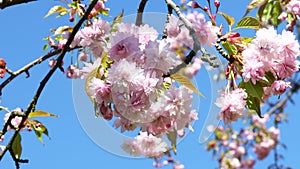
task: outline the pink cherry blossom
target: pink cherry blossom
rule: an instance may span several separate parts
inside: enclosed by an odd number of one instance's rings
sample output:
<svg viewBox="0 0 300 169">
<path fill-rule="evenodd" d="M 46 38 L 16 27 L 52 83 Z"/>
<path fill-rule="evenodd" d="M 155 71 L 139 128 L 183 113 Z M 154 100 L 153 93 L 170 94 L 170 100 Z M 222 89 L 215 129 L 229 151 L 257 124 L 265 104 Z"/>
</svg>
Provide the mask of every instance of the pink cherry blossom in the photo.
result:
<svg viewBox="0 0 300 169">
<path fill-rule="evenodd" d="M 116 120 L 114 122 L 113 126 L 118 129 L 119 128 L 120 128 L 122 133 L 126 131 L 132 131 L 136 129 L 137 125 L 133 122 L 122 116 L 115 110 L 114 113 L 115 116 L 117 116 Z"/>
<path fill-rule="evenodd" d="M 184 169 L 184 165 L 182 164 L 174 164 L 173 167 L 173 169 Z"/>
<path fill-rule="evenodd" d="M 276 145 L 275 144 L 274 140 L 267 138 L 266 139 L 262 141 L 263 142 L 257 144 L 254 146 L 254 150 L 252 151 L 257 154 L 257 158 L 260 160 L 262 160 L 267 157 L 272 148 Z"/>
<path fill-rule="evenodd" d="M 96 103 L 100 104 L 99 105 L 103 103 L 107 105 L 108 103 L 112 101 L 111 96 L 111 85 L 100 79 L 93 77 L 89 84 L 89 88 L 88 92 L 90 96 L 94 99 L 95 99 Z"/>
<path fill-rule="evenodd" d="M 210 21 L 206 22 L 204 15 L 201 13 L 196 12 L 192 13 L 188 13 L 186 17 L 192 23 L 193 27 L 195 30 L 197 37 L 201 44 L 206 45 L 211 47 L 212 45 L 216 43 L 217 39 L 218 39 L 217 34 L 219 32 L 219 28 L 217 26 L 213 26 L 211 22 Z"/>
<path fill-rule="evenodd" d="M 149 26 L 148 24 L 145 24 L 140 26 L 137 33 L 139 41 L 140 44 L 145 45 L 150 41 L 155 41 L 158 37 L 159 34 L 158 33 L 154 28 Z"/>
<path fill-rule="evenodd" d="M 12 120 L 11 118 L 10 124 L 16 128 L 18 128 L 22 120 L 22 117 L 18 116 L 15 116 Z M 6 113 L 4 117 L 4 118 L 5 124 L 9 118 L 11 114 L 12 113 Z M 15 108 L 17 109 L 12 110 L 12 112 L 22 112 L 24 111 L 20 108 Z M 9 126 L 8 125 L 8 130 L 12 130 L 13 129 Z"/>
<path fill-rule="evenodd" d="M 70 44 L 71 47 L 80 46 L 89 48 L 92 52 L 95 58 L 100 57 L 101 57 L 103 50 L 103 44 L 102 44 L 105 40 L 106 33 L 107 34 L 110 30 L 110 26 L 108 22 L 101 19 L 96 19 L 91 26 L 85 27 L 79 31 L 78 32 L 75 36 L 73 41 L 71 45 Z"/>
<path fill-rule="evenodd" d="M 125 151 L 134 156 L 141 156 L 141 155 L 152 158 L 157 158 L 162 156 L 168 149 L 168 145 L 164 142 L 162 138 L 156 137 L 151 134 L 147 135 L 149 134 L 147 132 L 143 132 L 141 131 L 138 136 L 133 139 L 125 141 L 122 145 L 122 147 Z"/>
<path fill-rule="evenodd" d="M 84 66 L 80 71 L 81 75 L 81 78 L 86 78 L 92 73 L 100 67 L 101 63 L 101 59 L 99 58 L 97 58 L 93 63 L 87 62 L 83 62 Z M 99 74 L 97 78 L 101 78 L 103 75 L 104 74 L 103 69 L 100 69 L 99 72 Z"/>
<path fill-rule="evenodd" d="M 140 51 L 139 44 L 139 39 L 134 36 L 134 35 L 121 32 L 116 32 L 118 33 L 114 33 L 110 38 L 109 53 L 109 58 L 110 58 L 115 61 L 118 61 L 128 56 Z"/>
<path fill-rule="evenodd" d="M 286 7 L 287 7 L 287 12 L 297 15 L 300 15 L 300 1 L 298 0 L 293 0 L 289 1 L 289 2 Z"/>
<path fill-rule="evenodd" d="M 247 94 L 243 89 L 239 88 L 238 88 L 234 90 L 229 92 L 230 93 L 223 93 L 220 95 L 222 96 L 217 99 L 215 104 L 219 107 L 221 108 L 221 110 L 218 115 L 218 119 L 224 120 L 224 123 L 227 124 L 231 122 L 232 121 L 237 121 L 244 113 L 244 111 L 246 103 Z"/>
<path fill-rule="evenodd" d="M 82 75 L 81 71 L 79 70 L 81 69 L 79 69 L 73 65 L 70 65 L 67 69 L 66 71 L 65 69 L 65 71 L 67 78 L 74 78 L 72 79 L 80 78 Z"/>
<path fill-rule="evenodd" d="M 242 71 L 243 72 L 242 74 L 244 78 L 244 81 L 247 82 L 250 80 L 251 80 L 253 84 L 256 84 L 256 80 L 257 81 L 263 78 L 265 73 L 265 65 L 261 62 L 255 59 L 244 60 L 244 65 Z"/>
<path fill-rule="evenodd" d="M 181 130 L 186 127 L 193 131 L 192 127 L 190 126 L 190 122 L 198 119 L 196 111 L 192 110 L 190 106 L 192 102 L 192 92 L 186 88 L 181 86 L 177 88 L 172 85 L 169 90 L 166 91 L 163 96 L 160 97 L 157 102 L 153 103 L 150 108 L 149 112 L 155 116 L 156 116 L 156 119 L 149 123 L 143 124 L 144 128 L 150 133 L 156 135 L 164 133 L 168 131 L 177 130 Z"/>
<path fill-rule="evenodd" d="M 156 77 L 160 77 L 164 74 L 168 74 L 169 70 L 176 66 L 176 54 L 168 49 L 170 44 L 165 40 L 160 40 L 162 41 L 151 41 L 146 45 L 145 52 L 145 59 L 146 57 L 145 64 L 145 69 L 156 74 Z"/>
<path fill-rule="evenodd" d="M 291 82 L 286 82 L 282 80 L 276 80 L 276 82 L 275 80 L 271 86 L 273 95 L 274 94 L 275 95 L 279 95 L 283 94 L 286 90 L 287 88 L 291 88 L 290 83 Z"/>
<path fill-rule="evenodd" d="M 274 141 L 278 141 L 280 133 L 280 130 L 279 129 L 274 127 L 275 126 L 273 126 L 269 128 L 268 131 L 270 133 L 271 137 Z"/>
<path fill-rule="evenodd" d="M 180 32 L 181 28 L 180 30 L 178 23 L 179 25 L 179 19 L 174 16 L 175 15 L 170 15 L 168 18 L 168 22 L 166 23 L 165 28 L 167 29 L 167 33 L 168 37 L 172 38 L 173 37 L 177 37 Z"/>
<path fill-rule="evenodd" d="M 253 165 L 254 166 L 256 161 L 252 159 L 243 159 L 241 163 L 242 163 L 242 166 L 240 166 L 244 169 L 253 169 Z"/>
</svg>

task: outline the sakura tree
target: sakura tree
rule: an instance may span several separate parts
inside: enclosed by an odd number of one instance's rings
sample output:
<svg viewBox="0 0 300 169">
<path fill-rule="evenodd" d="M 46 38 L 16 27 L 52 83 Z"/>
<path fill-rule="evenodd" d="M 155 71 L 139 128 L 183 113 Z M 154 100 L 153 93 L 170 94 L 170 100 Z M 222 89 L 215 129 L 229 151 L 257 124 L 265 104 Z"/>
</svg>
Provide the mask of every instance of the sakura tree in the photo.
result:
<svg viewBox="0 0 300 169">
<path fill-rule="evenodd" d="M 68 78 L 84 80 L 84 85 L 80 90 L 84 90 L 93 106 L 94 116 L 106 120 L 121 133 L 128 132 L 137 132 L 136 136 L 123 142 L 120 147 L 131 156 L 143 156 L 154 160 L 153 166 L 158 168 L 169 165 L 176 169 L 181 169 L 185 167 L 176 158 L 178 140 L 186 135 L 189 131 L 200 132 L 198 128 L 193 128 L 193 123 L 198 120 L 198 112 L 192 107 L 194 94 L 206 98 L 195 85 L 191 79 L 195 78 L 200 69 L 211 69 L 219 71 L 214 76 L 215 83 L 222 81 L 226 84 L 218 91 L 219 97 L 213 101 L 219 112 L 209 112 L 211 117 L 216 118 L 203 129 L 214 135 L 203 138 L 207 145 L 207 151 L 212 151 L 219 169 L 246 169 L 254 168 L 255 164 L 274 153 L 274 161 L 269 168 L 284 168 L 280 161 L 282 156 L 277 152 L 277 148 L 284 145 L 280 140 L 280 125 L 286 120 L 285 105 L 289 102 L 293 102 L 292 97 L 299 89 L 299 79 L 297 75 L 300 63 L 298 59 L 300 51 L 295 29 L 299 28 L 300 1 L 296 0 L 252 0 L 245 8 L 245 15 L 238 21 L 221 10 L 222 2 L 217 0 L 213 2 L 183 1 L 177 2 L 170 0 L 165 0 L 166 12 L 162 30 L 158 30 L 143 21 L 144 9 L 151 1 L 141 0 L 138 6 L 135 23 L 125 22 L 124 10 L 110 20 L 105 18 L 115 6 L 106 6 L 107 0 L 94 0 L 89 3 L 77 0 L 54 6 L 46 13 L 45 18 L 54 15 L 65 19 L 65 23 L 75 23 L 74 27 L 61 25 L 45 38 L 46 43 L 44 47 L 45 54 L 16 71 L 10 70 L 4 58 L 0 58 L 0 76 L 3 80 L 0 85 L 1 94 L 5 95 L 4 88 L 23 72 L 30 78 L 29 69 L 42 62 L 48 61 L 49 71 L 38 85 L 33 97 L 27 108 L 8 108 L 2 104 L 0 108 L 5 114 L 4 125 L 0 134 L 0 142 L 7 143 L 0 146 L 0 161 L 8 152 L 15 164 L 16 168 L 20 168 L 20 163 L 28 163 L 27 159 L 21 158 L 22 148 L 21 137 L 24 132 L 33 131 L 42 143 L 44 134 L 48 136 L 48 130 L 44 124 L 35 119 L 43 116 L 57 117 L 56 113 L 38 110 L 38 101 L 48 82 L 58 69 Z M 1 9 L 14 5 L 31 1 L 25 0 L 0 1 Z M 242 34 L 242 29 L 249 29 L 255 32 L 255 36 L 249 37 Z M 208 52 L 207 48 L 215 48 L 219 55 Z M 68 52 L 78 52 L 76 56 L 68 56 Z M 12 132 L 9 138 L 4 136 Z M 254 11 L 257 16 L 250 16 Z M 239 122 L 244 123 L 236 127 Z"/>
</svg>

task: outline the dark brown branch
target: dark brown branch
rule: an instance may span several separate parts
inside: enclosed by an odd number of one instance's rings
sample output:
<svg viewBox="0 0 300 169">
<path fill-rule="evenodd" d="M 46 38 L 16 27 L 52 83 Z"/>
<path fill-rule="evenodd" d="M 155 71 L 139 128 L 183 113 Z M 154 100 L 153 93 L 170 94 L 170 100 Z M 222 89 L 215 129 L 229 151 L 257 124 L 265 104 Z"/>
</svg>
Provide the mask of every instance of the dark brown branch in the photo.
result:
<svg viewBox="0 0 300 169">
<path fill-rule="evenodd" d="M 7 7 L 20 4 L 25 3 L 31 2 L 33 1 L 37 1 L 35 0 L 0 0 L 0 9 L 3 9 Z"/>
<path fill-rule="evenodd" d="M 70 48 L 69 47 L 73 40 L 76 34 L 85 20 L 87 19 L 91 11 L 98 1 L 99 0 L 93 0 L 89 6 L 85 13 L 76 25 L 73 30 L 70 36 L 61 53 L 57 59 L 57 63 L 55 65 L 46 75 L 40 83 L 40 84 L 32 100 L 27 108 L 24 113 L 25 117 L 26 118 L 23 118 L 18 127 L 15 131 L 12 137 L 0 156 L 0 162 L 4 156 L 9 149 L 11 149 L 13 143 L 15 139 L 21 130 L 24 126 L 24 123 L 28 117 L 30 113 L 35 106 L 42 92 L 48 81 L 57 69 L 60 66 L 65 55 Z"/>
<path fill-rule="evenodd" d="M 138 26 L 142 25 L 143 21 L 142 20 L 144 9 L 148 0 L 141 0 L 138 8 L 137 11 L 136 25 Z"/>
<path fill-rule="evenodd" d="M 26 65 L 17 71 L 13 72 L 14 71 L 10 71 L 10 75 L 5 81 L 0 84 L 0 95 L 2 95 L 2 89 L 8 84 L 15 78 L 21 74 L 24 73 L 26 73 L 28 77 L 28 70 L 30 69 L 34 66 L 41 63 L 42 62 L 58 54 L 63 50 L 59 49 L 58 50 L 52 51 L 45 55 L 37 59 Z M 74 49 L 79 48 L 77 47 L 70 49 L 67 50 L 70 51 Z"/>
</svg>

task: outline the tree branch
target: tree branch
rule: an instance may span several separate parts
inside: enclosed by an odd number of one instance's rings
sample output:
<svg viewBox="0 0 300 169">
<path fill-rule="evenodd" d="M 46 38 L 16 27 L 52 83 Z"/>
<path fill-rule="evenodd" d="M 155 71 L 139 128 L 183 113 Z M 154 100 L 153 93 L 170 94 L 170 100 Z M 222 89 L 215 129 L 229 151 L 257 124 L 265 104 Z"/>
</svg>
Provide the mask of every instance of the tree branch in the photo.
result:
<svg viewBox="0 0 300 169">
<path fill-rule="evenodd" d="M 148 0 L 141 0 L 138 8 L 137 11 L 136 25 L 139 26 L 143 23 L 142 20 L 144 9 Z"/>
<path fill-rule="evenodd" d="M 297 92 L 300 88 L 300 85 L 297 83 L 295 83 L 292 89 L 290 89 L 288 93 L 284 96 L 286 97 L 280 101 L 269 110 L 266 114 L 269 114 L 270 115 L 276 112 L 276 110 L 277 110 L 284 106 L 288 100 L 292 97 L 293 94 Z"/>
<path fill-rule="evenodd" d="M 15 78 L 21 74 L 25 72 L 25 73 L 34 66 L 41 63 L 42 62 L 58 54 L 63 50 L 59 49 L 58 50 L 52 51 L 45 55 L 37 59 L 26 65 L 20 69 L 14 72 L 10 70 L 9 74 L 11 75 L 5 80 L 5 81 L 0 84 L 0 95 L 2 95 L 2 89 L 8 84 Z M 74 47 L 76 48 L 68 49 L 68 51 L 79 48 L 80 47 Z"/>
<path fill-rule="evenodd" d="M 168 11 L 166 22 L 166 24 L 169 23 L 169 18 L 172 14 L 173 8 L 169 5 L 167 5 Z M 162 39 L 166 39 L 168 35 L 167 36 L 167 31 L 166 26 L 163 32 Z"/>
<path fill-rule="evenodd" d="M 25 3 L 31 2 L 34 1 L 38 1 L 36 0 L 0 0 L 0 9 L 3 9 L 7 7 L 20 4 Z"/>
<path fill-rule="evenodd" d="M 201 46 L 200 42 L 197 37 L 196 34 L 196 33 L 191 22 L 188 21 L 181 12 L 180 9 L 180 7 L 175 4 L 172 0 L 165 0 L 166 4 L 167 2 L 168 7 L 171 7 L 175 12 L 179 18 L 183 23 L 185 26 L 189 31 L 190 35 L 192 38 L 194 42 L 193 48 L 190 52 L 185 58 L 184 62 L 183 63 L 179 65 L 175 68 L 170 71 L 170 74 L 173 74 L 177 72 L 182 68 L 184 67 L 191 62 L 192 59 L 200 49 L 203 55 L 206 52 L 203 50 L 201 50 Z"/>
<path fill-rule="evenodd" d="M 30 113 L 35 106 L 42 92 L 48 81 L 60 65 L 66 53 L 70 48 L 69 47 L 73 40 L 76 34 L 85 20 L 87 19 L 91 11 L 98 1 L 99 0 L 93 0 L 89 6 L 85 13 L 79 21 L 75 26 L 69 38 L 62 51 L 57 60 L 57 62 L 54 67 L 50 70 L 42 80 L 32 100 L 28 106 L 24 113 L 25 116 L 20 123 L 18 127 L 15 131 L 12 137 L 0 156 L 0 161 L 1 161 L 3 157 L 9 149 L 11 149 L 13 143 L 16 137 L 24 126 L 24 123 L 28 117 Z"/>
</svg>

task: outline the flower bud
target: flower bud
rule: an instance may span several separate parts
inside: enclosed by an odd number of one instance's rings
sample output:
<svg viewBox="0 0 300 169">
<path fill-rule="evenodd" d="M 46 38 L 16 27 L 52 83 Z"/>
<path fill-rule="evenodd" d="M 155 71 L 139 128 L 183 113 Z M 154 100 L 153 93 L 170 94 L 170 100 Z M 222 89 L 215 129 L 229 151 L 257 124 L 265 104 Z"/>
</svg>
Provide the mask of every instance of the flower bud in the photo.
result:
<svg viewBox="0 0 300 169">
<path fill-rule="evenodd" d="M 200 8 L 199 4 L 198 3 L 194 1 L 191 1 L 186 4 L 192 8 Z"/>
<path fill-rule="evenodd" d="M 214 3 L 214 5 L 218 8 L 220 5 L 220 1 L 219 0 L 215 0 Z"/>
</svg>

